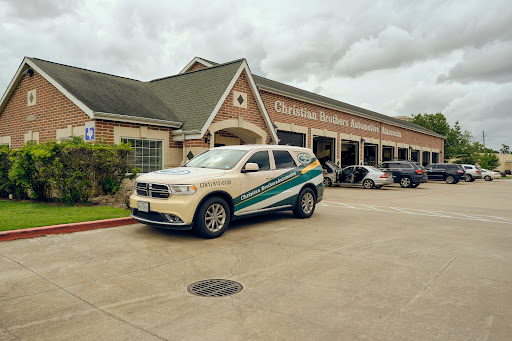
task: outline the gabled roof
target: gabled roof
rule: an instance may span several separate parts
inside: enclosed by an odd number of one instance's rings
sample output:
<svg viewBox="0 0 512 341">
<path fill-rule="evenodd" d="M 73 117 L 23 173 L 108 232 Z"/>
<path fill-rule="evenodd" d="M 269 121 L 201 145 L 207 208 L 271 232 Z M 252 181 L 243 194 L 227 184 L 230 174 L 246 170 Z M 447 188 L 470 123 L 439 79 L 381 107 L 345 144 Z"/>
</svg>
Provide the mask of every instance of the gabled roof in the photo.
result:
<svg viewBox="0 0 512 341">
<path fill-rule="evenodd" d="M 156 94 L 147 83 L 131 79 L 60 64 L 33 58 L 26 58 L 36 65 L 71 94 L 94 112 L 130 116 L 167 121 L 178 122 L 178 118 L 172 111 Z"/>
<path fill-rule="evenodd" d="M 291 86 L 256 75 L 253 76 L 258 88 L 272 92 L 276 92 L 290 97 L 294 97 L 300 100 L 311 102 L 319 105 L 333 108 L 345 112 L 351 113 L 371 119 L 381 122 L 410 129 L 438 137 L 444 137 L 444 136 L 425 128 L 415 124 L 362 108 L 314 93 Z"/>
<path fill-rule="evenodd" d="M 220 65 L 219 63 L 213 62 L 200 57 L 195 57 L 178 73 L 181 74 L 186 72 L 196 63 L 198 63 L 203 65 L 206 67 L 208 67 Z"/>
<path fill-rule="evenodd" d="M 182 130 L 186 131 L 201 130 L 215 108 L 224 93 L 243 63 L 244 59 L 238 60 L 199 70 L 155 80 L 148 83 L 150 87 L 171 110 L 178 117 L 179 121 L 183 123 Z"/>
</svg>

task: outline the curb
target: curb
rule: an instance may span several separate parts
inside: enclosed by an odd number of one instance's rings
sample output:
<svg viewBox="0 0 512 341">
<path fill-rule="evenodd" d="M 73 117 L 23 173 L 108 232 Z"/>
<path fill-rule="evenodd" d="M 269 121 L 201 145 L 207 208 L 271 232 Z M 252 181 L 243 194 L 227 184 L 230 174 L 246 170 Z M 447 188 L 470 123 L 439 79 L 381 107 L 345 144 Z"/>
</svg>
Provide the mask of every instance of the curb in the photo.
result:
<svg viewBox="0 0 512 341">
<path fill-rule="evenodd" d="M 36 237 L 51 234 L 58 234 L 75 232 L 96 229 L 112 227 L 138 223 L 133 218 L 129 217 L 125 217 L 123 218 L 118 218 L 84 222 L 38 227 L 17 230 L 1 231 L 0 234 L 0 242 L 4 241 L 28 238 Z"/>
</svg>

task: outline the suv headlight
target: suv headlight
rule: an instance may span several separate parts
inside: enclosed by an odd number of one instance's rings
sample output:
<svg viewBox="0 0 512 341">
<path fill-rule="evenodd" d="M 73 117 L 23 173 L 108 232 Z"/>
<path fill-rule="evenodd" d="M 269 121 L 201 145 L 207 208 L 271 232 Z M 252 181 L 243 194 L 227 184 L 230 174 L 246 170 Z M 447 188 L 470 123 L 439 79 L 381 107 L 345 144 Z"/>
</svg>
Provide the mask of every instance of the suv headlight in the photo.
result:
<svg viewBox="0 0 512 341">
<path fill-rule="evenodd" d="M 190 195 L 194 194 L 197 190 L 197 188 L 195 186 L 191 185 L 169 185 L 170 190 L 172 195 Z"/>
</svg>

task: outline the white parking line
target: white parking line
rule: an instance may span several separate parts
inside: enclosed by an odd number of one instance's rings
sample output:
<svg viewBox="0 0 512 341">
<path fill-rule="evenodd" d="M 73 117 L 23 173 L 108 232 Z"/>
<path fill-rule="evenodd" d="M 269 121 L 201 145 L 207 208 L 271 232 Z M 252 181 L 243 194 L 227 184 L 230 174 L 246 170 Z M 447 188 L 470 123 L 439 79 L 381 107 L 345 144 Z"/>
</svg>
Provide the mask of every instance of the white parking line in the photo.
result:
<svg viewBox="0 0 512 341">
<path fill-rule="evenodd" d="M 318 205 L 327 207 L 331 206 L 346 208 L 384 212 L 418 215 L 452 219 L 469 220 L 474 221 L 498 223 L 503 224 L 512 224 L 512 218 L 508 217 L 502 217 L 482 215 L 440 211 L 409 208 L 390 207 L 373 205 L 359 204 L 347 204 L 339 202 L 329 201 L 324 201 Z"/>
</svg>

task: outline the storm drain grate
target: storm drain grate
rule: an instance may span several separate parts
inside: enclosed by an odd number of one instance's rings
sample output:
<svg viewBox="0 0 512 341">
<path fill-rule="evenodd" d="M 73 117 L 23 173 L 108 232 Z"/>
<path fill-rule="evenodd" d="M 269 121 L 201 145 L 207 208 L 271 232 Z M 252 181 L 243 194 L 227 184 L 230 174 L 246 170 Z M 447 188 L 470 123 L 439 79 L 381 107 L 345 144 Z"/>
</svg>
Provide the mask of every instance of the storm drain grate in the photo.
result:
<svg viewBox="0 0 512 341">
<path fill-rule="evenodd" d="M 188 286 L 187 291 L 194 295 L 206 297 L 220 297 L 233 295 L 238 293 L 243 290 L 243 286 L 239 283 L 234 281 L 223 279 L 208 279 L 210 280 L 205 280 L 194 283 Z"/>
</svg>

